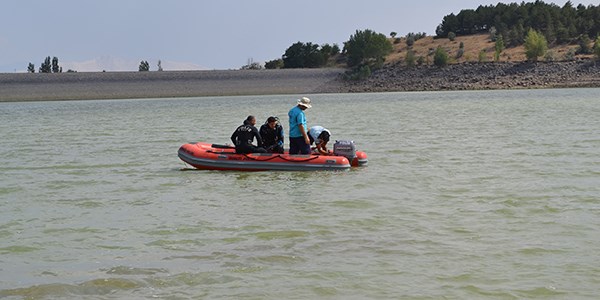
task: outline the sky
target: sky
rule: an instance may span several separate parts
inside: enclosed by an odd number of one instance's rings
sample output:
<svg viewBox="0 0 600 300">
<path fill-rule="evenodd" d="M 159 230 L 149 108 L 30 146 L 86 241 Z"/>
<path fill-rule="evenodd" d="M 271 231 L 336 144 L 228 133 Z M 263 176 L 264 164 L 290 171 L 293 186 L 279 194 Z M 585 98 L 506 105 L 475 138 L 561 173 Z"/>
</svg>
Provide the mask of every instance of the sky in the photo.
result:
<svg viewBox="0 0 600 300">
<path fill-rule="evenodd" d="M 136 71 L 141 60 L 149 61 L 151 70 L 156 70 L 159 59 L 164 70 L 215 69 L 238 69 L 251 61 L 260 63 L 280 58 L 288 47 L 297 42 L 323 44 L 337 44 L 341 47 L 358 30 L 368 29 L 387 35 L 396 31 L 400 37 L 410 32 L 424 32 L 432 36 L 444 16 L 465 9 L 475 9 L 480 5 L 496 5 L 499 1 L 474 0 L 430 0 L 410 1 L 388 0 L 307 0 L 299 1 L 277 0 L 42 0 L 3 0 L 0 4 L 0 72 L 24 72 L 30 62 L 38 69 L 46 56 L 58 57 L 63 70 L 72 69 L 79 71 Z M 598 1 L 571 1 L 575 4 L 598 5 Z M 568 1 L 544 1 L 562 6 Z M 507 3 L 522 1 L 500 1 Z"/>
</svg>

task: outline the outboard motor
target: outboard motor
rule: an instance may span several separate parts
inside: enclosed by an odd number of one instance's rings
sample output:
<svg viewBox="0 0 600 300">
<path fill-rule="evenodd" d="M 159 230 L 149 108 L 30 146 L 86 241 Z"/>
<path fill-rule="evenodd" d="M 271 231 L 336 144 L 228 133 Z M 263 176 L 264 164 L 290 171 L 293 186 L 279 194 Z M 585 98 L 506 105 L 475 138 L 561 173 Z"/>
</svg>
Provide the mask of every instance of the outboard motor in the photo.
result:
<svg viewBox="0 0 600 300">
<path fill-rule="evenodd" d="M 336 140 L 336 141 L 333 148 L 334 155 L 339 156 L 343 156 L 347 158 L 351 165 L 356 156 L 356 150 L 355 146 L 354 141 L 346 140 Z"/>
</svg>

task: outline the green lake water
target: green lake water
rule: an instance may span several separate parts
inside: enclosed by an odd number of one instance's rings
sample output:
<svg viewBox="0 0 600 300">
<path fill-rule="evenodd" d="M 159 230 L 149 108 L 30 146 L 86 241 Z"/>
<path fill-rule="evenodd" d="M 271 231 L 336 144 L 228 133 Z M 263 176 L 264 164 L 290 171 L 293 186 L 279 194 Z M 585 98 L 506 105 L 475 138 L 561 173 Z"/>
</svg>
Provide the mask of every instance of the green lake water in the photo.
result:
<svg viewBox="0 0 600 300">
<path fill-rule="evenodd" d="M 176 155 L 180 144 L 196 141 L 227 143 L 233 130 L 250 114 L 255 115 L 260 125 L 270 115 L 280 116 L 287 133 L 287 113 L 300 95 L 170 99 L 0 103 L 0 298 L 15 299 L 396 299 L 595 299 L 600 290 L 600 89 L 557 89 L 545 90 L 309 95 L 314 104 L 307 112 L 308 125 L 321 125 L 331 130 L 333 139 L 350 139 L 369 156 L 369 166 L 340 172 L 227 172 L 190 170 Z"/>
</svg>

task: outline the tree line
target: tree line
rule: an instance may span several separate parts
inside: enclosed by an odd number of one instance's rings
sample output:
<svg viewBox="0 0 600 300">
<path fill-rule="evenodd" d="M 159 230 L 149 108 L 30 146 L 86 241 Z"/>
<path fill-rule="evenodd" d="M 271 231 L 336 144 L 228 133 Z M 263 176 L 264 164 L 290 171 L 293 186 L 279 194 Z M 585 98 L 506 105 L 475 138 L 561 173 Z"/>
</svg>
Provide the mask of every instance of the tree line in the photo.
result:
<svg viewBox="0 0 600 300">
<path fill-rule="evenodd" d="M 523 2 L 519 4 L 515 3 L 507 4 L 499 3 L 495 5 L 480 6 L 476 9 L 463 9 L 457 14 L 446 15 L 436 30 L 437 38 L 444 38 L 454 35 L 468 35 L 477 33 L 492 32 L 503 37 L 505 43 L 510 47 L 517 46 L 523 44 L 530 28 L 543 35 L 549 43 L 563 44 L 576 42 L 585 37 L 594 39 L 600 32 L 600 6 L 591 5 L 587 6 L 580 4 L 576 7 L 569 1 L 562 8 L 555 4 L 548 4 L 538 0 L 530 3 Z"/>
<path fill-rule="evenodd" d="M 369 29 L 364 30 L 357 30 L 344 45 L 343 50 L 336 44 L 331 45 L 329 44 L 320 45 L 309 42 L 296 42 L 286 49 L 282 57 L 265 63 L 265 68 L 269 69 L 290 68 L 318 68 L 339 63 L 346 64 L 351 70 L 346 74 L 350 77 L 355 78 L 359 77 L 362 78 L 370 76 L 372 70 L 380 68 L 383 64 L 386 56 L 393 50 L 392 44 L 384 34 L 377 33 Z M 245 65 L 242 69 L 246 69 Z"/>
<path fill-rule="evenodd" d="M 47 56 L 44 61 L 41 65 L 39 69 L 39 73 L 62 73 L 62 67 L 59 66 L 59 62 L 58 57 L 54 56 L 51 60 L 51 56 Z M 31 61 L 28 65 L 27 70 L 30 73 L 35 73 L 35 66 Z"/>
</svg>

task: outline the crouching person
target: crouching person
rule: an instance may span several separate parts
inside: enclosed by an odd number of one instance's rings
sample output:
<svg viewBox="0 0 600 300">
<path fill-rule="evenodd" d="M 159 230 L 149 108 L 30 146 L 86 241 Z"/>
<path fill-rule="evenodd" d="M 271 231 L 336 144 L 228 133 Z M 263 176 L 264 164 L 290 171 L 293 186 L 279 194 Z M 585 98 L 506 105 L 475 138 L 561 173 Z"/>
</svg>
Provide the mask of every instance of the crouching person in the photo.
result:
<svg viewBox="0 0 600 300">
<path fill-rule="evenodd" d="M 321 126 L 314 126 L 309 129 L 308 134 L 310 141 L 311 146 L 314 143 L 316 147 L 312 148 L 312 150 L 316 150 L 317 153 L 323 155 L 330 155 L 331 151 L 327 149 L 327 144 L 330 139 L 330 131 L 325 128 Z"/>
</svg>

